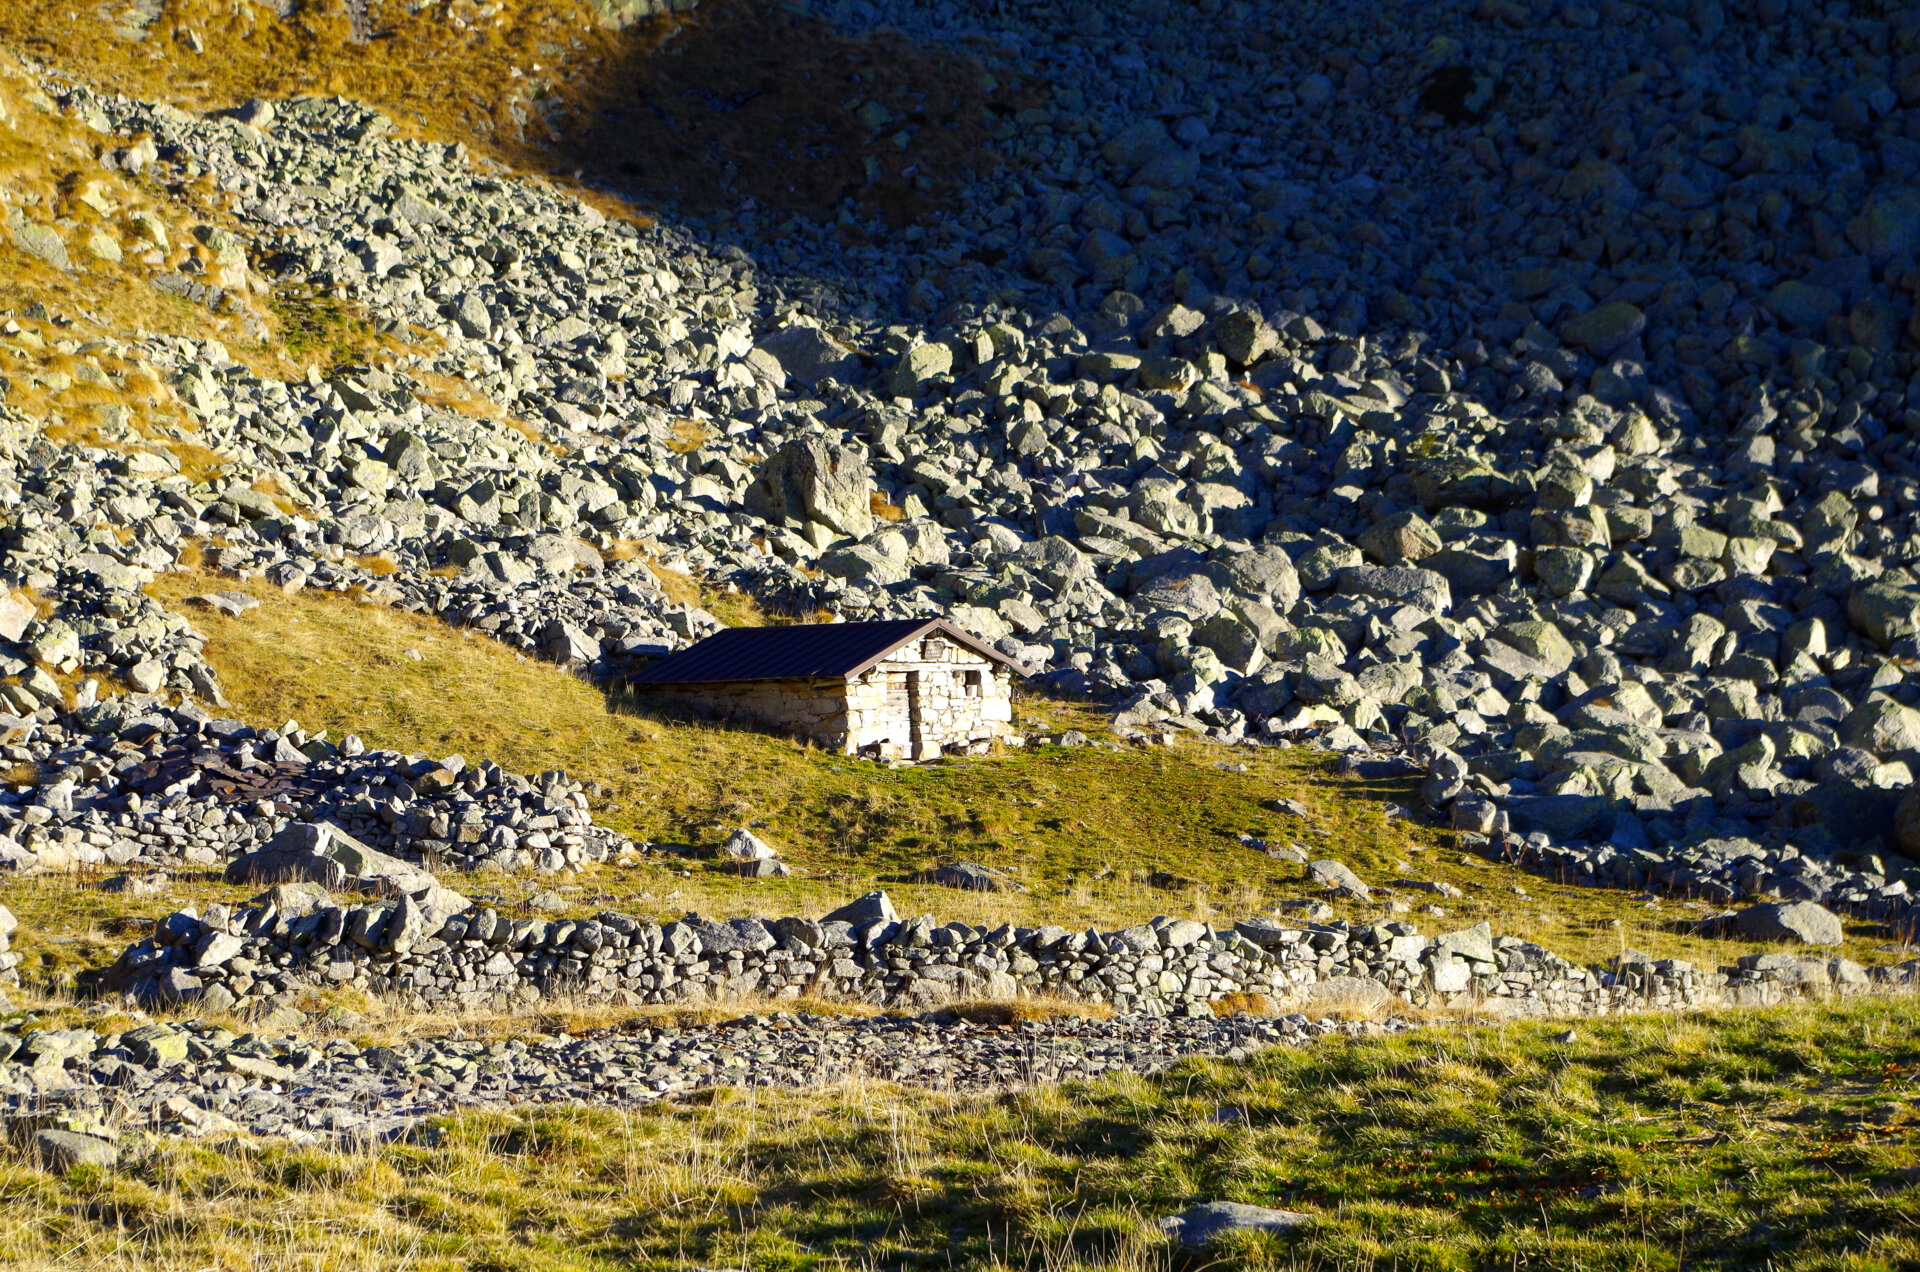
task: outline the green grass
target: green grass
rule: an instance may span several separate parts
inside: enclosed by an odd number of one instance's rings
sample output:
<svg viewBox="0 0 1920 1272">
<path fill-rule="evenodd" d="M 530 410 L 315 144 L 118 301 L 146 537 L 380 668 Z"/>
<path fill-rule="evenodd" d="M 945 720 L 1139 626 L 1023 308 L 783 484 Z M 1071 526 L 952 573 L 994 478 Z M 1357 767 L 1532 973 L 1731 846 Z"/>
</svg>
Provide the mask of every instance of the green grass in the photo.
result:
<svg viewBox="0 0 1920 1272">
<path fill-rule="evenodd" d="M 353 307 L 340 299 L 306 287 L 282 286 L 268 293 L 267 306 L 275 317 L 285 355 L 296 364 L 314 363 L 326 371 L 342 366 L 365 362 L 395 342 L 383 341 L 371 323 Z"/>
<path fill-rule="evenodd" d="M 1397 1269 L 1895 1269 L 1920 1262 L 1920 1162 L 1914 1146 L 1920 1003 L 1886 1002 L 1594 1024 L 1563 1044 L 1555 1024 L 1444 1030 L 1262 1053 L 1245 1062 L 1188 1062 L 1161 1078 L 1119 1078 L 998 1096 L 956 1096 L 863 1084 L 810 1093 L 726 1092 L 637 1113 L 551 1109 L 447 1118 L 435 1146 L 394 1145 L 351 1154 L 281 1146 L 162 1144 L 112 1177 L 80 1171 L 60 1179 L 19 1164 L 0 1167 L 0 1255 L 10 1266 L 583 1269 L 640 1268 L 1143 1268 L 1172 1262 L 1151 1236 L 1151 1220 L 1199 1200 L 1228 1199 L 1308 1210 L 1316 1223 L 1294 1241 L 1252 1240 L 1218 1253 L 1232 1266 Z"/>
</svg>

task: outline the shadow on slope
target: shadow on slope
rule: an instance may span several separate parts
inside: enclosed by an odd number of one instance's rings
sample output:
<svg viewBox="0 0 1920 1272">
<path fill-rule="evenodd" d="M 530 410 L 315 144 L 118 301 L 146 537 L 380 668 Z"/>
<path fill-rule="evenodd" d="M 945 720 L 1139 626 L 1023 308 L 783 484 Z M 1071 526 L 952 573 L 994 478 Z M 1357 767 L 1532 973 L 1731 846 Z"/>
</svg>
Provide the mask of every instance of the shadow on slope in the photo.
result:
<svg viewBox="0 0 1920 1272">
<path fill-rule="evenodd" d="M 717 0 L 665 28 L 655 47 L 632 46 L 626 58 L 592 75 L 582 105 L 592 108 L 559 147 L 592 175 L 603 175 L 643 198 L 699 209 L 728 206 L 745 197 L 775 208 L 827 219 L 849 197 L 896 224 L 914 219 L 947 198 L 961 174 L 997 163 L 990 147 L 995 119 L 1015 113 L 1032 93 L 968 54 L 914 42 L 891 30 L 854 34 L 757 0 Z"/>
</svg>

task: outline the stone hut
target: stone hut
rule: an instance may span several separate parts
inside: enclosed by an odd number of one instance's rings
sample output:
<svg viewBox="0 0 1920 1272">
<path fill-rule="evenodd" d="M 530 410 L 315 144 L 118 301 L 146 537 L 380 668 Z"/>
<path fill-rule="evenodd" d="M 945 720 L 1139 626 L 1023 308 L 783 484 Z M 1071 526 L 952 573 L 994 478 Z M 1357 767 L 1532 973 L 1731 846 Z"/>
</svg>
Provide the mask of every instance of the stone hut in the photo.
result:
<svg viewBox="0 0 1920 1272">
<path fill-rule="evenodd" d="M 703 715 L 750 721 L 798 733 L 843 753 L 921 760 L 949 753 L 977 753 L 1011 730 L 1011 681 L 1022 669 L 1008 657 L 943 620 L 931 619 L 725 629 L 631 677 L 631 686 L 646 697 Z"/>
</svg>

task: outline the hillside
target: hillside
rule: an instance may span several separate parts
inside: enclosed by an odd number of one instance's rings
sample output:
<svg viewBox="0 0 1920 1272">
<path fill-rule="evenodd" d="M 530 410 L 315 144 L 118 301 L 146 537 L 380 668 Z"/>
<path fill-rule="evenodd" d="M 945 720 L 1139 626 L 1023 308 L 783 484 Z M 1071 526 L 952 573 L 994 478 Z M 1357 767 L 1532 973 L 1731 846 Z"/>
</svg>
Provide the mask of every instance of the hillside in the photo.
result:
<svg viewBox="0 0 1920 1272">
<path fill-rule="evenodd" d="M 1900 1266 L 1906 1233 L 1920 765 L 1920 21 L 1899 4 L 1775 0 L 1273 7 L 1233 0 L 953 5 L 919 0 L 138 1 L 96 10 L 25 0 L 0 14 L 0 982 L 18 1010 L 0 1022 L 1 1191 L 22 1206 L 7 1258 L 56 1266 L 336 1266 L 364 1247 L 383 1266 L 1133 1265 L 1183 1259 L 1152 1223 L 1191 1204 L 1237 1199 L 1312 1212 L 1294 1237 L 1209 1246 L 1237 1263 Z M 883 763 L 830 739 L 690 715 L 632 677 L 724 628 L 935 617 L 1024 673 L 993 744 Z"/>
</svg>

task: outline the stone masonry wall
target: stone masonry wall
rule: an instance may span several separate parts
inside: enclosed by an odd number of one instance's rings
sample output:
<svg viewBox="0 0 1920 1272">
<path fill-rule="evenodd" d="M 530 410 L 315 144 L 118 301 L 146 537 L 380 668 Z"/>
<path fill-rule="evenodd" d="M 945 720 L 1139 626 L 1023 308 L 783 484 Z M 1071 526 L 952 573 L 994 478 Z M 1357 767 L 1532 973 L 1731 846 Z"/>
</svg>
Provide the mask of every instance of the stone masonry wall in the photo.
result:
<svg viewBox="0 0 1920 1272">
<path fill-rule="evenodd" d="M 641 686 L 642 690 L 651 701 L 672 705 L 697 715 L 733 721 L 747 721 L 800 734 L 834 749 L 847 750 L 848 718 L 845 681 L 837 679 L 802 679 L 705 684 L 688 686 Z"/>
<path fill-rule="evenodd" d="M 1631 1010 L 1767 1004 L 1805 995 L 1912 991 L 1920 960 L 1869 970 L 1841 958 L 1757 955 L 1711 972 L 1678 960 L 1619 961 L 1611 967 L 1580 967 L 1522 939 L 1493 936 L 1485 924 L 1435 938 L 1408 925 L 1286 924 L 1259 917 L 1217 930 L 1195 921 L 1164 918 L 1116 932 L 936 924 L 930 916 L 900 922 L 882 894 L 871 894 L 831 917 L 652 922 L 609 912 L 587 920 L 520 920 L 481 908 L 440 920 L 409 899 L 340 906 L 309 885 L 284 885 L 244 909 L 175 912 L 110 968 L 103 984 L 141 999 L 192 1001 L 208 1009 L 284 1010 L 312 988 L 353 987 L 425 1008 L 480 1008 L 559 998 L 638 1005 L 808 995 L 836 1000 L 911 1005 L 956 998 L 1043 995 L 1096 1002 L 1151 1015 L 1202 1015 L 1219 999 L 1256 995 L 1272 1008 L 1474 1007 L 1501 1015 L 1602 1015 Z"/>
<path fill-rule="evenodd" d="M 848 713 L 852 729 L 847 750 L 855 752 L 872 747 L 887 758 L 934 758 L 948 748 L 971 750 L 1011 731 L 1011 679 L 1004 666 L 943 638 L 931 637 L 902 647 L 847 685 Z M 918 698 L 919 728 L 916 736 L 908 706 L 914 697 Z"/>
</svg>

